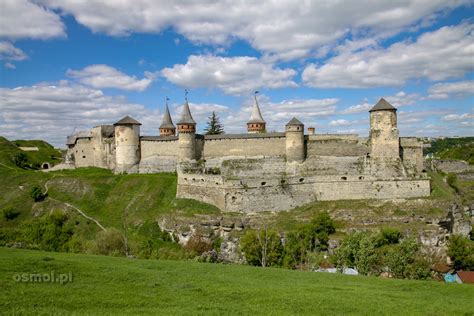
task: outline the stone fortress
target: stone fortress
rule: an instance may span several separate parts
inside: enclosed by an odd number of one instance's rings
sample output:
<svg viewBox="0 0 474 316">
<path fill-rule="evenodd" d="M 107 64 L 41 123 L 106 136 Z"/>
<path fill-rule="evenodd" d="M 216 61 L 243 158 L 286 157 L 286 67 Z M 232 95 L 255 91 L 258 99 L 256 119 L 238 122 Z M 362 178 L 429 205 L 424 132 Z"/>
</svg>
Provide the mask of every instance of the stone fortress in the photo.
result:
<svg viewBox="0 0 474 316">
<path fill-rule="evenodd" d="M 237 212 L 250 212 L 287 210 L 314 201 L 352 199 L 392 199 L 430 196 L 430 182 L 423 168 L 422 144 L 415 137 L 400 137 L 397 125 L 397 110 L 382 98 L 370 111 L 370 133 L 367 139 L 354 134 L 314 134 L 314 128 L 308 128 L 309 134 L 304 135 L 304 124 L 294 117 L 285 125 L 285 132 L 268 133 L 256 97 L 245 134 L 201 135 L 196 133 L 196 123 L 193 118 L 186 98 L 180 120 L 174 126 L 167 104 L 159 130 L 160 136 L 140 136 L 140 123 L 128 116 L 111 125 L 102 125 L 93 128 L 89 131 L 76 133 L 68 137 L 66 161 L 77 167 L 92 166 L 111 169 L 116 173 L 147 173 L 178 172 L 177 197 L 199 200 L 212 204 L 224 211 Z"/>
</svg>

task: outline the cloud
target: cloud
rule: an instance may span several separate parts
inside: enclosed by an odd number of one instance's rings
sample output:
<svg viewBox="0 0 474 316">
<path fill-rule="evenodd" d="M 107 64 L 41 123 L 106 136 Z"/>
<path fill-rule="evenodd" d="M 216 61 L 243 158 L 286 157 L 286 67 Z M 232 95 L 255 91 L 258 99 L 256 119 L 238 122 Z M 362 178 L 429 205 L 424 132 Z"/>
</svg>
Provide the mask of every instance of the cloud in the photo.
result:
<svg viewBox="0 0 474 316">
<path fill-rule="evenodd" d="M 44 139 L 57 146 L 64 146 L 66 136 L 72 133 L 75 127 L 79 130 L 85 130 L 100 124 L 111 124 L 126 115 L 131 115 L 143 124 L 143 132 L 157 134 L 157 128 L 161 121 L 161 114 L 157 111 L 148 110 L 142 105 L 130 102 L 122 96 L 108 96 L 101 91 L 65 81 L 52 84 L 43 83 L 33 86 L 26 86 L 15 88 L 0 88 L 0 134 L 10 139 Z"/>
<path fill-rule="evenodd" d="M 199 43 L 218 45 L 225 45 L 236 39 L 244 40 L 249 43 L 256 49 L 267 54 L 274 54 L 284 59 L 292 59 L 305 56 L 337 41 L 349 34 L 355 37 L 387 36 L 418 24 L 427 25 L 437 13 L 446 12 L 469 1 L 443 0 L 420 1 L 416 0 L 374 2 L 369 0 L 353 1 L 313 1 L 301 2 L 297 5 L 291 0 L 249 2 L 228 0 L 220 1 L 205 0 L 201 1 L 185 1 L 145 0 L 141 1 L 123 0 L 119 2 L 115 0 L 90 1 L 82 0 L 69 1 L 55 0 L 41 0 L 43 4 L 74 16 L 77 22 L 89 28 L 94 32 L 100 32 L 115 36 L 126 36 L 134 32 L 147 33 L 159 33 L 169 28 L 173 29 L 190 40 Z"/>
<path fill-rule="evenodd" d="M 439 83 L 432 86 L 428 89 L 429 94 L 429 98 L 434 99 L 446 99 L 450 96 L 458 97 L 468 95 L 474 95 L 474 80 L 468 80 L 466 81 L 462 81 L 450 83 Z"/>
<path fill-rule="evenodd" d="M 81 70 L 68 70 L 67 75 L 77 80 L 81 83 L 96 88 L 113 88 L 131 91 L 144 91 L 152 82 L 154 78 L 153 74 L 145 72 L 145 78 L 141 79 L 138 79 L 134 76 L 129 76 L 114 68 L 106 65 L 100 64 L 96 65 L 90 65 Z"/>
<path fill-rule="evenodd" d="M 189 104 L 190 110 L 194 119 L 200 127 L 204 127 L 208 119 L 212 112 L 216 112 L 218 115 L 229 111 L 229 107 L 223 105 L 210 103 L 194 103 L 190 102 Z M 182 113 L 183 105 L 174 104 L 172 107 L 173 111 L 172 118 L 175 125 L 179 121 Z"/>
<path fill-rule="evenodd" d="M 46 39 L 66 36 L 65 33 L 65 26 L 61 21 L 59 16 L 52 11 L 37 4 L 26 0 L 2 0 L 0 14 L 0 37 L 4 38 L 15 39 L 29 38 L 34 39 Z"/>
<path fill-rule="evenodd" d="M 333 120 L 329 122 L 329 125 L 332 126 L 348 126 L 352 125 L 352 122 L 348 121 L 344 119 L 340 119 L 336 120 Z"/>
<path fill-rule="evenodd" d="M 331 58 L 322 67 L 310 63 L 304 70 L 302 76 L 303 82 L 310 87 L 330 88 L 340 87 L 355 88 L 361 88 L 383 86 L 401 86 L 411 79 L 426 78 L 430 80 L 443 80 L 462 76 L 467 72 L 472 70 L 472 57 L 474 53 L 474 24 L 462 24 L 457 26 L 446 26 L 435 31 L 422 34 L 415 42 L 397 42 L 386 48 L 381 47 L 364 49 L 354 53 L 343 53 Z"/>
<path fill-rule="evenodd" d="M 451 121 L 460 121 L 471 120 L 474 118 L 474 114 L 470 113 L 466 113 L 462 114 L 452 114 L 446 115 L 442 117 L 442 121 L 450 122 Z"/>
<path fill-rule="evenodd" d="M 395 107 L 399 108 L 398 107 L 415 104 L 417 100 L 421 98 L 418 94 L 414 93 L 412 94 L 408 94 L 404 91 L 400 91 L 392 96 L 384 96 L 385 99 Z M 369 103 L 367 99 L 364 99 L 364 101 L 358 104 L 350 106 L 341 112 L 343 114 L 354 114 L 363 112 L 367 112 L 375 105 L 378 100 L 374 101 L 373 103 Z"/>
<path fill-rule="evenodd" d="M 9 62 L 8 62 L 4 64 L 5 68 L 10 69 L 16 69 L 16 66 L 13 64 Z"/>
<path fill-rule="evenodd" d="M 28 57 L 22 50 L 14 46 L 14 45 L 9 42 L 5 41 L 0 41 L 0 60 L 15 61 L 19 61 L 27 59 Z"/>
<path fill-rule="evenodd" d="M 364 103 L 357 104 L 349 107 L 342 111 L 342 114 L 352 114 L 364 112 L 368 112 L 374 105 L 369 103 L 366 101 L 362 102 Z"/>
<path fill-rule="evenodd" d="M 295 70 L 287 68 L 285 69 L 276 68 L 271 64 L 262 61 L 256 58 L 243 56 L 233 57 L 223 57 L 208 55 L 190 55 L 186 64 L 177 64 L 170 68 L 164 68 L 161 72 L 164 77 L 169 81 L 180 86 L 190 88 L 209 88 L 216 87 L 228 94 L 243 94 L 250 93 L 256 89 L 264 87 L 269 88 L 297 87 L 293 79 L 296 73 Z"/>
</svg>

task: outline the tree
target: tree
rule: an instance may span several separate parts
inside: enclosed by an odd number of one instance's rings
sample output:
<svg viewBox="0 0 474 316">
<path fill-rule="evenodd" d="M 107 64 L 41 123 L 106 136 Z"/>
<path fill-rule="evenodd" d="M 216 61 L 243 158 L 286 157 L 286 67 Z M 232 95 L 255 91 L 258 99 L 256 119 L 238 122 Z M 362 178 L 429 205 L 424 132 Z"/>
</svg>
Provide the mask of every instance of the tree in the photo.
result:
<svg viewBox="0 0 474 316">
<path fill-rule="evenodd" d="M 276 232 L 272 230 L 270 230 L 265 226 L 264 228 L 258 231 L 252 230 L 248 230 L 241 239 L 240 244 L 241 248 L 245 255 L 246 259 L 249 264 L 258 266 L 259 265 L 263 267 L 270 266 L 278 266 L 281 264 L 281 260 L 283 249 L 280 238 Z"/>
<path fill-rule="evenodd" d="M 217 135 L 224 134 L 224 130 L 223 126 L 220 122 L 219 118 L 215 113 L 213 110 L 211 117 L 210 115 L 209 120 L 207 123 L 207 127 L 203 130 L 207 133 L 204 134 L 211 135 Z"/>
<path fill-rule="evenodd" d="M 448 256 L 452 258 L 453 266 L 456 270 L 474 270 L 474 242 L 473 242 L 462 236 L 458 235 L 454 235 L 449 238 L 448 245 Z"/>
<path fill-rule="evenodd" d="M 21 168 L 25 168 L 27 166 L 28 158 L 26 154 L 22 152 L 20 152 L 15 155 L 13 159 L 15 164 L 16 165 Z"/>
</svg>

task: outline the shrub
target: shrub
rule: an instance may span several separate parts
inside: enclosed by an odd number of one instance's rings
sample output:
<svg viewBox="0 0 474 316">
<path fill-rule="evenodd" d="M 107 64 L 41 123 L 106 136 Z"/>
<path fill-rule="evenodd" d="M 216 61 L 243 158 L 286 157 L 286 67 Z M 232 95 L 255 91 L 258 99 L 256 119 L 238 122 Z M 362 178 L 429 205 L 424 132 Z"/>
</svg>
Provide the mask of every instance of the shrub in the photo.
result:
<svg viewBox="0 0 474 316">
<path fill-rule="evenodd" d="M 406 239 L 394 246 L 386 253 L 386 263 L 395 278 L 426 279 L 430 277 L 430 268 L 428 263 L 424 258 L 419 251 L 419 246 L 415 239 Z"/>
<path fill-rule="evenodd" d="M 453 235 L 449 238 L 448 245 L 448 256 L 452 259 L 454 269 L 459 270 L 474 270 L 474 242 L 467 239 L 462 236 L 458 235 Z"/>
<path fill-rule="evenodd" d="M 6 221 L 13 220 L 19 216 L 20 212 L 12 208 L 7 208 L 2 211 L 4 219 L 8 220 Z"/>
<path fill-rule="evenodd" d="M 28 159 L 26 154 L 22 152 L 15 154 L 14 158 L 13 156 L 13 160 L 15 164 L 15 165 L 21 168 L 25 168 L 27 165 Z"/>
<path fill-rule="evenodd" d="M 283 253 L 283 249 L 280 238 L 275 231 L 265 228 L 258 231 L 252 230 L 247 230 L 240 240 L 240 246 L 246 258 L 247 262 L 251 265 L 266 267 L 267 266 L 280 266 Z"/>
<path fill-rule="evenodd" d="M 377 238 L 372 234 L 365 232 L 356 232 L 346 237 L 342 242 L 340 246 L 336 249 L 334 258 L 336 266 L 340 271 L 345 267 L 353 267 L 357 269 L 360 274 L 366 275 L 377 274 L 380 270 L 380 251 L 378 251 Z"/>
<path fill-rule="evenodd" d="M 449 173 L 447 176 L 447 183 L 450 187 L 454 189 L 456 193 L 459 193 L 459 189 L 457 185 L 457 175 L 453 173 Z"/>
<path fill-rule="evenodd" d="M 31 190 L 30 192 L 30 196 L 32 197 L 35 202 L 39 202 L 44 200 L 47 195 L 48 194 L 43 194 L 42 190 L 38 186 L 34 186 Z"/>
<path fill-rule="evenodd" d="M 116 229 L 112 228 L 104 231 L 100 231 L 97 235 L 95 241 L 95 253 L 103 255 L 111 255 L 116 256 L 121 255 L 125 255 L 125 247 L 124 238 L 122 233 Z"/>
<path fill-rule="evenodd" d="M 399 242 L 402 237 L 402 233 L 397 229 L 388 227 L 386 228 L 381 229 L 377 237 L 377 246 L 380 247 L 385 245 L 396 244 Z"/>
<path fill-rule="evenodd" d="M 205 252 L 209 251 L 213 249 L 213 247 L 212 243 L 204 239 L 200 234 L 196 233 L 190 238 L 185 247 L 188 251 L 192 252 L 198 255 L 202 255 Z"/>
<path fill-rule="evenodd" d="M 39 249 L 50 251 L 67 251 L 67 244 L 73 235 L 73 226 L 67 222 L 68 218 L 65 212 L 61 211 L 54 211 L 53 213 L 23 224 L 20 229 L 21 241 L 25 242 L 28 248 Z"/>
<path fill-rule="evenodd" d="M 316 250 L 327 250 L 328 247 L 329 235 L 335 233 L 335 226 L 333 221 L 327 212 L 321 212 L 315 216 L 311 222 L 310 229 L 312 233 L 311 239 L 312 237 L 314 244 Z"/>
</svg>

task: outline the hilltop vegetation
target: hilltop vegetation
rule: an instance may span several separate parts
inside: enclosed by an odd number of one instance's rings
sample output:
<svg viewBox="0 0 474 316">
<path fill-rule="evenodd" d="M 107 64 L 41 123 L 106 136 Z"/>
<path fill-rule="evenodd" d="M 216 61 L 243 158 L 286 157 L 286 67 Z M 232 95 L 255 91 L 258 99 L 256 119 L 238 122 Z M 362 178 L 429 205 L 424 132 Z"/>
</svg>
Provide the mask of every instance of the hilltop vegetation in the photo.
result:
<svg viewBox="0 0 474 316">
<path fill-rule="evenodd" d="M 469 162 L 470 165 L 474 164 L 474 137 L 463 137 L 461 138 L 451 138 L 437 139 L 431 143 L 431 148 L 427 148 L 424 150 L 424 154 L 432 153 L 436 157 L 444 159 L 450 159 L 463 160 Z"/>
<path fill-rule="evenodd" d="M 330 314 L 371 315 L 467 315 L 473 313 L 472 298 L 474 294 L 474 287 L 467 285 L 456 285 L 422 281 L 390 280 L 377 278 L 308 272 L 271 268 L 261 268 L 238 265 L 227 265 L 177 261 L 142 260 L 108 257 L 0 248 L 0 281 L 3 291 L 0 302 L 4 313 L 67 314 L 73 313 L 81 315 L 152 314 L 227 314 L 265 315 L 274 314 L 326 315 Z M 53 283 L 26 283 L 13 281 L 16 274 L 45 273 L 50 274 L 53 270 L 55 274 L 72 272 L 73 281 L 65 284 Z"/>
<path fill-rule="evenodd" d="M 17 140 L 11 142 L 5 138 L 0 136 L 0 163 L 5 166 L 12 167 L 19 166 L 17 167 L 32 169 L 40 169 L 42 164 L 46 162 L 51 165 L 58 164 L 62 158 L 62 153 L 47 142 L 40 140 Z M 37 147 L 39 151 L 23 151 L 17 147 Z"/>
</svg>

